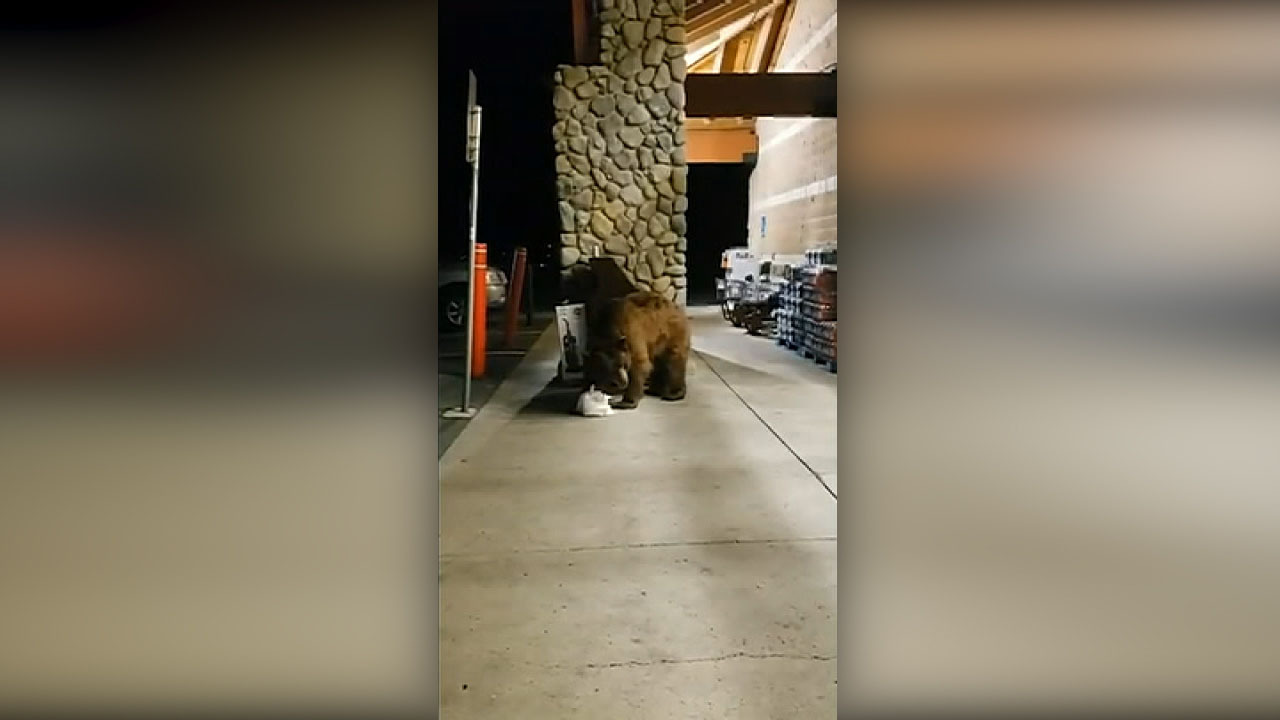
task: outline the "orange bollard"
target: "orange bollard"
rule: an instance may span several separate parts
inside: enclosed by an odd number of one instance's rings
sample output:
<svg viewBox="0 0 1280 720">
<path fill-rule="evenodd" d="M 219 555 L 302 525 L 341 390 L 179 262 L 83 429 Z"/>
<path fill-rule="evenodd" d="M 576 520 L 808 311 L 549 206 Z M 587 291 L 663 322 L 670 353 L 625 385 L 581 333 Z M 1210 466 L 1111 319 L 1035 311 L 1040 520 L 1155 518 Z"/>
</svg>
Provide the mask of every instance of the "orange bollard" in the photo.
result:
<svg viewBox="0 0 1280 720">
<path fill-rule="evenodd" d="M 475 248 L 475 269 L 473 307 L 473 330 L 471 378 L 484 377 L 486 365 L 487 291 L 487 248 L 486 244 L 476 243 Z"/>
<path fill-rule="evenodd" d="M 505 313 L 504 343 L 507 348 L 514 347 L 516 330 L 521 301 L 527 257 L 527 250 L 520 246 L 516 251 L 513 263 L 512 275 L 509 282 Z"/>
</svg>

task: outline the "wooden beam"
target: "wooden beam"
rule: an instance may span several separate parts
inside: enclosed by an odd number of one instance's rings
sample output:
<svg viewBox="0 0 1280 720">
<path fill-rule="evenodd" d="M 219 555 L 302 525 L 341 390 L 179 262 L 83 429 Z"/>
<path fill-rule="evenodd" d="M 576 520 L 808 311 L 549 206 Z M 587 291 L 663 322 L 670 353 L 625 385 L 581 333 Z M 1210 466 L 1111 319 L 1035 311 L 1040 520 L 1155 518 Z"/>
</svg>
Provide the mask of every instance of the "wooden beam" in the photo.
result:
<svg viewBox="0 0 1280 720">
<path fill-rule="evenodd" d="M 736 0 L 687 0 L 686 5 L 686 19 L 688 23 L 697 22 L 703 20 L 708 14 L 722 10 L 727 5 L 731 4 Z"/>
<path fill-rule="evenodd" d="M 757 41 L 758 31 L 754 28 L 758 27 L 759 23 L 758 24 L 739 36 L 733 64 L 731 68 L 730 72 L 737 73 L 748 72 L 750 56 L 753 48 Z"/>
<path fill-rule="evenodd" d="M 687 0 L 686 5 L 686 26 L 690 23 L 696 22 L 710 12 L 716 11 L 731 0 Z"/>
<path fill-rule="evenodd" d="M 716 55 L 709 55 L 693 64 L 689 65 L 688 70 L 688 74 L 699 74 L 714 73 L 716 70 Z"/>
<path fill-rule="evenodd" d="M 751 58 L 759 41 L 760 30 L 763 20 L 758 20 L 754 25 L 742 34 L 742 46 L 737 59 L 737 65 L 732 72 L 743 72 L 743 67 L 749 67 Z"/>
<path fill-rule="evenodd" d="M 753 40 L 747 62 L 748 72 L 767 72 L 768 49 L 771 43 L 776 40 L 776 29 L 780 21 L 781 8 L 775 6 L 761 21 L 759 25 L 753 30 Z"/>
<path fill-rule="evenodd" d="M 723 27 L 713 35 L 706 38 L 699 42 L 687 45 L 686 58 L 686 64 L 693 64 L 710 54 L 719 54 L 726 44 L 732 41 L 740 33 L 750 26 L 750 15 Z"/>
<path fill-rule="evenodd" d="M 570 0 L 572 8 L 572 15 L 575 65 L 594 65 L 600 62 L 600 54 L 598 24 L 595 12 L 595 0 Z"/>
<path fill-rule="evenodd" d="M 690 38 L 687 43 L 686 62 L 688 66 L 693 66 L 708 55 L 718 52 L 719 48 L 735 39 L 742 33 L 754 26 L 770 9 L 779 5 L 785 0 L 769 0 L 764 4 L 752 5 L 753 12 L 741 16 L 731 22 L 720 27 L 713 33 L 704 34 L 700 39 Z"/>
<path fill-rule="evenodd" d="M 766 49 L 764 63 L 760 72 L 772 72 L 777 66 L 781 51 L 794 16 L 796 0 L 784 0 L 784 5 L 778 13 L 776 25 L 774 32 Z"/>
<path fill-rule="evenodd" d="M 722 45 L 717 66 L 719 73 L 732 73 L 736 72 L 742 52 L 744 38 L 740 35 L 727 41 Z"/>
<path fill-rule="evenodd" d="M 749 127 L 739 128 L 686 128 L 686 154 L 688 163 L 743 163 L 748 155 L 758 153 L 758 138 L 754 130 Z"/>
<path fill-rule="evenodd" d="M 757 10 L 762 6 L 769 4 L 770 0 L 730 0 L 717 8 L 686 19 L 686 35 L 690 38 L 696 38 L 714 33 L 717 29 L 743 16 L 748 15 Z"/>
<path fill-rule="evenodd" d="M 727 74 L 701 73 L 689 75 L 686 79 L 686 116 L 693 117 L 814 117 L 835 118 L 837 111 L 837 82 L 835 73 L 747 73 Z"/>
<path fill-rule="evenodd" d="M 714 72 L 724 72 L 722 71 L 724 61 L 726 44 L 720 43 L 716 48 L 711 64 Z"/>
<path fill-rule="evenodd" d="M 724 54 L 729 55 L 721 69 L 721 73 L 741 73 L 746 55 L 751 45 L 751 32 L 746 32 L 724 45 Z"/>
</svg>

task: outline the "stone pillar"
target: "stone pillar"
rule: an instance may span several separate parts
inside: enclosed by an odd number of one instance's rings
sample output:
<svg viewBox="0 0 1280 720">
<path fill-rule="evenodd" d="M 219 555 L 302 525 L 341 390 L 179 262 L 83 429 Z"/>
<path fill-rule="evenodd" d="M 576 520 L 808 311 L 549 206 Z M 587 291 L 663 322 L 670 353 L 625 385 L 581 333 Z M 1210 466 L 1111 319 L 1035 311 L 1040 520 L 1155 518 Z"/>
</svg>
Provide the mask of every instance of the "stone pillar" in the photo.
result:
<svg viewBox="0 0 1280 720">
<path fill-rule="evenodd" d="M 560 223 L 560 256 L 562 275 L 567 278 L 592 255 L 611 257 L 637 287 L 661 292 L 681 304 L 685 303 L 687 179 L 684 120 L 685 39 L 684 0 L 602 0 L 600 66 L 559 66 L 553 98 L 556 116 L 554 130 Z"/>
</svg>

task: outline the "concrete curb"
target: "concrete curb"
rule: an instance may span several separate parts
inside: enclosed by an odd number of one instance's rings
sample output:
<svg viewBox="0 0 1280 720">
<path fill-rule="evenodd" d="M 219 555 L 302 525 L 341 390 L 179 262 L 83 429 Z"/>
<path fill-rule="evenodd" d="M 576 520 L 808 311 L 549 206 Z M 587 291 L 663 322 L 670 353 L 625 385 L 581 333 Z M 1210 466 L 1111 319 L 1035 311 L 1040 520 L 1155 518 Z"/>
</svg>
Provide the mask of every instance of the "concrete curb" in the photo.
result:
<svg viewBox="0 0 1280 720">
<path fill-rule="evenodd" d="M 494 391 L 490 398 L 468 422 L 438 462 L 442 480 L 450 467 L 473 452 L 484 449 L 488 440 L 515 417 L 522 408 L 541 392 L 556 374 L 560 357 L 559 336 L 553 323 L 530 348 L 516 368 Z"/>
</svg>

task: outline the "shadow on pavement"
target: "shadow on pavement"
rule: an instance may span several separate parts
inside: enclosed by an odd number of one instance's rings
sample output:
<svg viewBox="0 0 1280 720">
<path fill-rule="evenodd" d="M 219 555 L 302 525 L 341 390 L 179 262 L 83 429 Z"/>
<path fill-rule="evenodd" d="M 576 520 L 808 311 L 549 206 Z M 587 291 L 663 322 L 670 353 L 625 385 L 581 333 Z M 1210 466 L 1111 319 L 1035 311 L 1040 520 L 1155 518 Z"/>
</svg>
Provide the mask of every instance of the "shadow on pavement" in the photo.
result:
<svg viewBox="0 0 1280 720">
<path fill-rule="evenodd" d="M 520 411 L 520 415 L 555 416 L 568 416 L 575 413 L 577 400 L 581 391 L 577 384 L 564 384 L 554 378 L 528 403 Z"/>
</svg>

